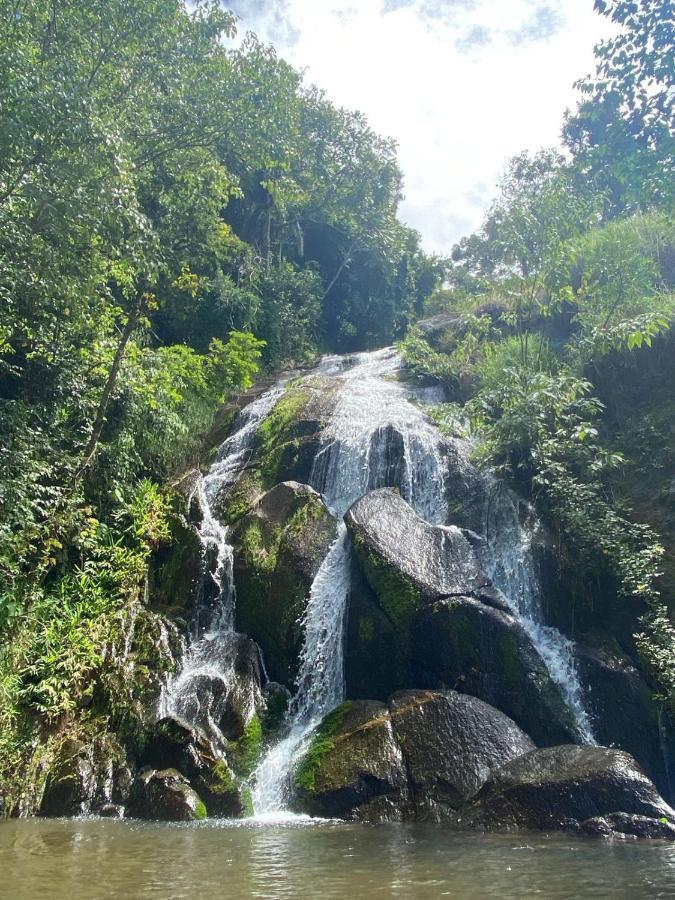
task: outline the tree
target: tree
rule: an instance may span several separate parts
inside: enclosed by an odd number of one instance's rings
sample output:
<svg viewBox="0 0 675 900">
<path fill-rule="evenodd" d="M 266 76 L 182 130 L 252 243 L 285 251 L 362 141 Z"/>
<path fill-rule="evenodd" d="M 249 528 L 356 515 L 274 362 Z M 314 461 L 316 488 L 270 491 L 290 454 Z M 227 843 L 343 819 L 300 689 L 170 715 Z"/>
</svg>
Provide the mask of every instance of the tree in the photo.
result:
<svg viewBox="0 0 675 900">
<path fill-rule="evenodd" d="M 606 214 L 614 216 L 625 210 L 644 210 L 655 205 L 670 210 L 675 199 L 675 108 L 675 5 L 672 0 L 596 0 L 595 7 L 599 13 L 609 18 L 620 27 L 618 34 L 600 43 L 595 50 L 597 62 L 595 74 L 576 83 L 582 94 L 582 101 L 574 114 L 566 118 L 563 137 L 585 179 L 593 181 L 606 195 Z"/>
</svg>

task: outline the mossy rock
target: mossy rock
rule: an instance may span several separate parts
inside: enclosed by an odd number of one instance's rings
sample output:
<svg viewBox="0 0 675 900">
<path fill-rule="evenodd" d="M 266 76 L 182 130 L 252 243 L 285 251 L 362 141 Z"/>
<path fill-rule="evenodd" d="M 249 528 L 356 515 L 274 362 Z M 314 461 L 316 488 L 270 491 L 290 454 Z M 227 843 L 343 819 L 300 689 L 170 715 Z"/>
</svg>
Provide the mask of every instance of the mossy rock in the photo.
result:
<svg viewBox="0 0 675 900">
<path fill-rule="evenodd" d="M 457 597 L 439 601 L 418 613 L 411 628 L 410 652 L 418 674 L 417 682 L 434 688 L 445 687 L 458 689 L 479 698 L 500 710 L 512 719 L 541 746 L 580 741 L 577 727 L 557 685 L 553 681 L 528 635 L 513 616 L 502 610 L 470 597 Z"/>
<path fill-rule="evenodd" d="M 69 737 L 58 744 L 48 764 L 48 770 L 41 774 L 45 781 L 38 815 L 48 817 L 77 816 L 99 812 L 104 807 L 113 803 L 124 803 L 129 789 L 127 760 L 125 751 L 115 734 L 103 734 L 92 737 L 81 732 L 80 736 Z M 97 727 L 104 723 L 97 723 Z"/>
<path fill-rule="evenodd" d="M 372 701 L 348 701 L 329 714 L 317 728 L 306 754 L 294 775 L 295 802 L 298 809 L 313 815 L 342 817 L 365 820 L 390 818 L 396 820 L 401 818 L 401 804 L 407 800 L 407 784 L 404 761 L 393 731 L 386 706 Z"/>
<path fill-rule="evenodd" d="M 128 805 L 125 811 L 126 817 L 160 821 L 200 821 L 206 819 L 208 814 L 206 805 L 184 776 L 177 769 L 156 770 L 148 769 L 137 776 L 132 787 Z"/>
<path fill-rule="evenodd" d="M 507 716 L 478 699 L 454 692 L 406 691 L 393 694 L 386 704 L 373 701 L 356 701 L 344 703 L 328 715 L 315 731 L 307 751 L 294 776 L 297 808 L 311 814 L 369 821 L 424 819 L 456 820 L 459 813 L 485 781 L 491 769 L 534 749 L 534 743 Z"/>
<path fill-rule="evenodd" d="M 398 631 L 407 632 L 417 609 L 440 598 L 452 595 L 480 595 L 493 592 L 489 581 L 481 572 L 470 544 L 460 529 L 443 528 L 431 525 L 418 516 L 395 489 L 378 489 L 370 492 L 356 501 L 346 514 L 345 518 L 361 568 L 383 611 Z"/>
<path fill-rule="evenodd" d="M 158 722 L 142 759 L 145 765 L 157 770 L 174 769 L 182 774 L 205 803 L 210 816 L 221 816 L 236 817 L 241 815 L 242 808 L 239 786 L 221 751 L 212 744 L 204 733 L 176 717 L 166 717 Z"/>
<path fill-rule="evenodd" d="M 204 560 L 203 549 L 195 527 L 179 515 L 172 515 L 171 520 L 171 537 L 169 542 L 154 553 L 149 565 L 148 574 L 148 592 L 150 604 L 156 609 L 164 614 L 174 617 L 182 614 L 196 599 L 197 592 L 204 573 Z"/>
<path fill-rule="evenodd" d="M 256 713 L 246 725 L 243 734 L 237 741 L 229 742 L 227 750 L 228 760 L 237 776 L 241 778 L 247 778 L 254 770 L 261 758 L 263 747 L 263 733 L 262 724 L 259 717 Z"/>
<path fill-rule="evenodd" d="M 296 673 L 303 634 L 301 625 L 312 582 L 325 555 L 337 532 L 337 526 L 320 497 L 311 487 L 294 482 L 284 482 L 269 490 L 232 531 L 235 582 L 237 587 L 236 616 L 238 629 L 252 637 L 262 649 L 270 678 L 285 685 L 292 684 Z"/>
</svg>

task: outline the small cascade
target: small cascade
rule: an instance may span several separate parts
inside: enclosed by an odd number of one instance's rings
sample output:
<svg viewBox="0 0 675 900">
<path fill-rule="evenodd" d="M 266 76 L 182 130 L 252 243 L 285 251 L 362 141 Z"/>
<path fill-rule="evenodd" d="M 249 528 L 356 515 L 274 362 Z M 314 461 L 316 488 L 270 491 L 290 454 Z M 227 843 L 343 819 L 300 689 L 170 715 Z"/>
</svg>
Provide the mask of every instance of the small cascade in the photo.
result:
<svg viewBox="0 0 675 900">
<path fill-rule="evenodd" d="M 203 699 L 205 680 L 222 686 L 215 708 L 221 707 L 235 688 L 234 668 L 239 648 L 238 636 L 234 632 L 235 600 L 236 596 L 233 578 L 233 550 L 228 541 L 228 528 L 218 518 L 212 507 L 217 497 L 233 485 L 242 473 L 248 461 L 257 429 L 273 408 L 286 389 L 282 380 L 240 411 L 235 421 L 233 434 L 226 439 L 219 449 L 216 460 L 207 474 L 199 477 L 190 498 L 197 501 L 202 517 L 198 532 L 204 555 L 204 578 L 212 582 L 216 593 L 215 600 L 198 607 L 195 619 L 195 634 L 183 657 L 181 668 L 167 683 L 160 701 L 159 716 L 173 715 L 218 734 L 213 698 Z M 209 592 L 201 590 L 202 598 Z"/>
<path fill-rule="evenodd" d="M 283 811 L 289 799 L 289 781 L 296 763 L 302 757 L 313 730 L 325 715 L 344 699 L 343 643 L 350 570 L 350 547 L 342 517 L 352 503 L 373 487 L 396 486 L 411 506 L 428 521 L 444 523 L 447 512 L 444 493 L 444 464 L 440 448 L 440 435 L 417 406 L 410 402 L 416 394 L 394 378 L 402 366 L 400 356 L 391 348 L 371 353 L 358 354 L 348 361 L 340 357 L 325 357 L 317 371 L 338 376 L 343 382 L 337 406 L 324 432 L 323 446 L 315 458 L 310 481 L 322 494 L 332 514 L 340 521 L 339 531 L 314 580 L 304 622 L 305 636 L 296 691 L 289 710 L 287 737 L 270 749 L 253 776 L 253 807 L 257 816 L 273 816 Z"/>
<path fill-rule="evenodd" d="M 583 700 L 583 692 L 576 668 L 573 642 L 566 638 L 555 628 L 544 624 L 539 581 L 537 577 L 532 547 L 535 526 L 522 523 L 519 511 L 520 500 L 502 483 L 487 475 L 488 480 L 483 517 L 483 540 L 477 549 L 480 561 L 485 572 L 503 596 L 541 656 L 553 681 L 558 685 L 576 721 L 581 740 L 587 744 L 595 744 L 590 719 Z"/>
</svg>

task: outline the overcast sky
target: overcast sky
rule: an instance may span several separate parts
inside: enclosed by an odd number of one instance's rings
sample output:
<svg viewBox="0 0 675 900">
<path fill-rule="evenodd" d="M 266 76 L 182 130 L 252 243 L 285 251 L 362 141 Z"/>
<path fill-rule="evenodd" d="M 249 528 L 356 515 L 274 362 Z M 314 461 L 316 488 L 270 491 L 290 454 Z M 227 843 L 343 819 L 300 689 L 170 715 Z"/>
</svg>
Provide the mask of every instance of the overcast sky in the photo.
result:
<svg viewBox="0 0 675 900">
<path fill-rule="evenodd" d="M 593 70 L 593 45 L 608 32 L 608 21 L 593 12 L 593 0 L 345 0 L 233 0 L 227 3 L 241 18 L 239 32 L 250 30 L 275 44 L 281 56 L 306 72 L 306 79 L 324 88 L 334 103 L 364 112 L 375 130 L 398 141 L 406 198 L 401 208 L 401 218 L 420 231 L 427 250 L 447 252 L 458 238 L 477 227 L 495 191 L 495 183 L 507 159 L 518 151 L 557 144 L 564 110 L 575 104 L 574 80 Z"/>
</svg>

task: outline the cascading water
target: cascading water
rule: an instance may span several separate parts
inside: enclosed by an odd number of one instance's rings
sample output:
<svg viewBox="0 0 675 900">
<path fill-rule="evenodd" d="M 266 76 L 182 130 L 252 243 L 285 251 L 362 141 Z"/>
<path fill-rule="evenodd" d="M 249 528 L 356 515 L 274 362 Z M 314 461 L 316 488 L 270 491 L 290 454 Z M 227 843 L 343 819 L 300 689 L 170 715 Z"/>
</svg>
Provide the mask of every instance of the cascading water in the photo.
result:
<svg viewBox="0 0 675 900">
<path fill-rule="evenodd" d="M 567 639 L 556 628 L 544 625 L 539 581 L 537 577 L 532 548 L 534 527 L 522 524 L 519 512 L 519 501 L 504 484 L 487 474 L 486 495 L 483 514 L 483 540 L 476 549 L 484 571 L 501 593 L 529 636 L 544 662 L 553 680 L 559 687 L 575 719 L 581 740 L 588 744 L 595 744 L 590 720 L 583 701 L 583 692 L 576 668 L 573 642 Z"/>
<path fill-rule="evenodd" d="M 322 447 L 313 463 L 310 482 L 321 494 L 339 524 L 337 537 L 323 561 L 312 584 L 303 624 L 304 634 L 296 692 L 289 707 L 287 736 L 269 750 L 251 778 L 254 812 L 260 817 L 279 815 L 288 805 L 291 775 L 319 721 L 344 699 L 343 642 L 350 574 L 350 545 L 342 519 L 349 506 L 369 490 L 394 485 L 420 516 L 432 524 L 447 524 L 445 489 L 446 462 L 442 437 L 415 401 L 434 402 L 428 390 L 414 390 L 395 378 L 403 365 L 397 352 L 389 348 L 350 357 L 325 356 L 314 373 L 333 376 L 341 383 L 337 404 L 324 430 Z M 235 665 L 238 643 L 234 628 L 235 588 L 232 575 L 232 551 L 227 530 L 212 509 L 216 497 L 234 483 L 246 466 L 256 430 L 285 390 L 281 382 L 240 412 L 233 435 L 223 444 L 211 470 L 197 482 L 194 493 L 203 515 L 199 535 L 206 559 L 215 560 L 210 573 L 218 595 L 185 654 L 182 668 L 165 688 L 160 715 L 175 715 L 218 734 L 212 709 L 202 709 L 203 686 L 196 688 L 203 677 L 218 681 L 226 695 L 236 689 Z M 591 743 L 593 739 L 574 665 L 573 645 L 556 630 L 544 625 L 531 545 L 533 536 L 521 523 L 514 495 L 487 474 L 486 503 L 477 553 L 484 568 L 526 630 L 577 719 L 581 738 Z M 469 443 L 460 440 L 459 465 L 468 467 Z M 251 715 L 259 697 L 251 697 Z"/>
<path fill-rule="evenodd" d="M 289 735 L 269 751 L 253 775 L 253 804 L 256 815 L 276 815 L 288 804 L 289 779 L 296 761 L 302 757 L 311 733 L 321 719 L 344 699 L 343 646 L 346 603 L 349 588 L 350 552 L 343 516 L 352 503 L 370 489 L 396 485 L 410 505 L 427 520 L 441 525 L 447 514 L 444 492 L 444 466 L 438 433 L 419 408 L 409 402 L 415 393 L 393 378 L 402 366 L 401 358 L 390 348 L 372 353 L 359 354 L 349 360 L 339 357 L 326 357 L 318 368 L 318 373 L 336 375 L 342 382 L 338 404 L 324 432 L 323 446 L 314 462 L 310 482 L 321 492 L 332 514 L 341 521 L 338 533 L 313 582 L 304 622 L 305 636 L 296 691 L 289 710 Z M 387 448 L 393 442 L 399 442 L 403 464 L 397 466 Z"/>
<path fill-rule="evenodd" d="M 246 466 L 257 429 L 283 394 L 285 381 L 281 381 L 241 410 L 235 421 L 233 434 L 221 445 L 215 462 L 207 474 L 198 478 L 191 497 L 197 500 L 202 517 L 198 532 L 204 555 L 205 577 L 214 581 L 216 598 L 206 609 L 196 611 L 194 639 L 184 654 L 180 670 L 166 685 L 160 701 L 159 716 L 175 715 L 193 725 L 199 725 L 217 736 L 218 732 L 211 708 L 203 708 L 203 701 L 197 687 L 203 677 L 222 683 L 224 694 L 220 705 L 236 687 L 234 668 L 239 644 L 234 631 L 235 589 L 233 578 L 233 552 L 228 540 L 228 529 L 218 518 L 213 509 L 216 498 L 234 484 Z M 253 714 L 254 698 L 249 698 L 249 714 Z M 209 567 L 209 560 L 214 558 L 216 562 Z"/>
</svg>

